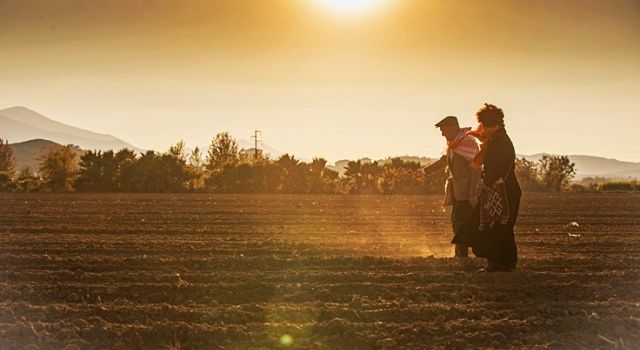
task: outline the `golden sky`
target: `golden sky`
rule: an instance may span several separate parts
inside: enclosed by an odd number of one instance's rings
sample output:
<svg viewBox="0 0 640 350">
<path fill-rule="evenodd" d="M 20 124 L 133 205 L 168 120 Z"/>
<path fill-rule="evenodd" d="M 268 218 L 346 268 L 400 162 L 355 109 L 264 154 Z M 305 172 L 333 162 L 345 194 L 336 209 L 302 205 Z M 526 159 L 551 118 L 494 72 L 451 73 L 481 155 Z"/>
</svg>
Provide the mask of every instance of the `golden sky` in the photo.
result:
<svg viewBox="0 0 640 350">
<path fill-rule="evenodd" d="M 592 154 L 640 162 L 640 147 L 635 140 L 640 132 L 640 5 L 639 1 L 433 0 L 379 0 L 379 7 L 348 13 L 324 5 L 332 0 L 1 0 L 0 9 L 0 108 L 22 105 L 62 122 L 120 137 L 142 148 L 162 150 L 181 138 L 190 146 L 206 146 L 214 134 L 227 129 L 238 138 L 248 139 L 254 126 L 262 130 L 266 145 L 307 158 L 322 156 L 331 160 L 365 157 L 378 158 L 403 154 L 435 156 L 442 150 L 443 140 L 433 124 L 446 115 L 457 115 L 466 126 L 474 123 L 474 111 L 486 101 L 504 108 L 507 126 L 519 153 Z"/>
</svg>

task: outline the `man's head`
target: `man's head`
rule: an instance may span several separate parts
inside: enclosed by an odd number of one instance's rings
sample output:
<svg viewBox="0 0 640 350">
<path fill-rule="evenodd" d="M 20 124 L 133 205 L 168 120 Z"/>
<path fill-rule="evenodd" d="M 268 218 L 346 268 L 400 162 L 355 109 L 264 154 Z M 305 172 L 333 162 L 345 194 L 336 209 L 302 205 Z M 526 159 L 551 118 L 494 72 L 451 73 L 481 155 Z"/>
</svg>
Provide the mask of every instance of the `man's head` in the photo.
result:
<svg viewBox="0 0 640 350">
<path fill-rule="evenodd" d="M 449 141 L 453 141 L 460 131 L 459 123 L 455 116 L 447 116 L 435 125 L 435 126 L 441 130 L 441 134 Z"/>
</svg>

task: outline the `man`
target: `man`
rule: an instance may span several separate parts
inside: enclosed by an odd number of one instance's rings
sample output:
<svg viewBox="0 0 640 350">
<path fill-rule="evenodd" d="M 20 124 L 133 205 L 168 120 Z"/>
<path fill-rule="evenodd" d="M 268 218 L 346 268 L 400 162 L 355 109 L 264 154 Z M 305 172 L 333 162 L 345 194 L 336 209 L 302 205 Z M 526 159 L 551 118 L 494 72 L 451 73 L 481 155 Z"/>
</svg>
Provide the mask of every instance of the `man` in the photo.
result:
<svg viewBox="0 0 640 350">
<path fill-rule="evenodd" d="M 425 170 L 432 172 L 447 167 L 450 175 L 447 180 L 444 205 L 452 205 L 451 220 L 454 233 L 459 229 L 477 202 L 476 187 L 481 175 L 481 169 L 473 166 L 472 161 L 479 151 L 479 146 L 474 137 L 469 135 L 470 128 L 460 128 L 457 118 L 453 116 L 447 116 L 435 125 L 446 139 L 447 144 L 446 155 Z M 455 257 L 468 257 L 468 245 L 455 244 Z"/>
</svg>

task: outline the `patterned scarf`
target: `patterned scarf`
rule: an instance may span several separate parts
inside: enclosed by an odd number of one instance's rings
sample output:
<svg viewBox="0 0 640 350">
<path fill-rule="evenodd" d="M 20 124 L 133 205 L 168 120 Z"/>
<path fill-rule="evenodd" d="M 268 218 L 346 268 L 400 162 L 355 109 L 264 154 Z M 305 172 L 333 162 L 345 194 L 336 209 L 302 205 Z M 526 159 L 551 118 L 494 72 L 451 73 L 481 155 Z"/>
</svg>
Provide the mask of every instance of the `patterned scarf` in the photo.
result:
<svg viewBox="0 0 640 350">
<path fill-rule="evenodd" d="M 493 128 L 489 128 L 485 129 L 480 124 L 476 129 L 467 133 L 477 138 L 481 142 L 480 146 L 480 150 L 474 158 L 471 165 L 477 168 L 482 167 L 486 153 L 488 145 L 494 133 L 503 127 Z"/>
<path fill-rule="evenodd" d="M 459 133 L 453 141 L 447 141 L 447 156 L 450 157 L 455 153 L 470 161 L 474 159 L 477 155 L 479 151 L 477 143 L 473 137 L 469 136 L 470 128 L 462 128 Z"/>
</svg>

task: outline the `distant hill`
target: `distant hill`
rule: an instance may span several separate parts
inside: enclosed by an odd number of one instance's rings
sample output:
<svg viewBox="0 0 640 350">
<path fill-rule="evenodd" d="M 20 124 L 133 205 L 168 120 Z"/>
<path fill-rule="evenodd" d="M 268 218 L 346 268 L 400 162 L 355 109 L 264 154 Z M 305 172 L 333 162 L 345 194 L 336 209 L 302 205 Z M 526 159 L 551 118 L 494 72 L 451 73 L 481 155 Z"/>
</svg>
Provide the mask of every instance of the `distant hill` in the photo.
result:
<svg viewBox="0 0 640 350">
<path fill-rule="evenodd" d="M 52 149 L 62 147 L 62 145 L 48 140 L 40 139 L 36 139 L 28 141 L 10 144 L 15 156 L 17 165 L 16 168 L 19 171 L 27 167 L 31 168 L 32 171 L 37 171 L 39 164 L 39 159 L 45 154 Z M 79 155 L 84 152 L 78 148 L 77 150 Z"/>
<path fill-rule="evenodd" d="M 569 159 L 575 164 L 576 172 L 576 179 L 580 180 L 586 177 L 601 177 L 619 179 L 640 178 L 640 163 L 623 161 L 608 158 L 584 155 L 568 155 Z M 530 161 L 537 162 L 545 153 L 530 155 L 518 155 Z"/>
<path fill-rule="evenodd" d="M 269 155 L 271 159 L 276 159 L 283 155 L 284 153 L 277 150 L 265 144 L 259 143 L 258 148 L 264 155 Z M 249 150 L 253 151 L 255 144 L 252 142 L 242 139 L 237 140 L 239 148 L 242 149 Z"/>
<path fill-rule="evenodd" d="M 110 135 L 97 133 L 67 125 L 48 118 L 36 112 L 24 107 L 13 107 L 0 110 L 0 137 L 13 143 L 37 139 L 54 141 L 53 142 L 64 145 L 71 144 L 76 145 L 83 149 L 96 150 L 119 150 L 123 148 L 128 148 L 139 152 L 144 151 L 129 143 Z"/>
</svg>

